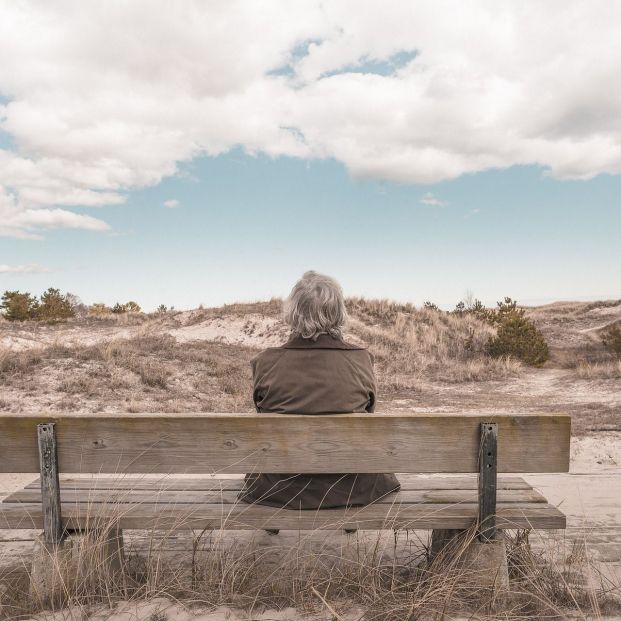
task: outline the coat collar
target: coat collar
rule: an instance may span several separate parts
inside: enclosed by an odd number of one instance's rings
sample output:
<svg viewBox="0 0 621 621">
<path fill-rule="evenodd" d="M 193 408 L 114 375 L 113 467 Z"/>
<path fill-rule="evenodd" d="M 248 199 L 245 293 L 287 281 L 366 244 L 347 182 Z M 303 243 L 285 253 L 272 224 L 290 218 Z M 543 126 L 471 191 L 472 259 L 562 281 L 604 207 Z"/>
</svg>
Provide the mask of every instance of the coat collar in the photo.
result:
<svg viewBox="0 0 621 621">
<path fill-rule="evenodd" d="M 296 336 L 291 337 L 289 341 L 280 347 L 286 349 L 328 349 L 351 350 L 361 350 L 366 348 L 354 345 L 346 342 L 341 339 L 334 338 L 327 334 L 320 334 L 315 342 L 309 338 L 304 338 Z"/>
</svg>

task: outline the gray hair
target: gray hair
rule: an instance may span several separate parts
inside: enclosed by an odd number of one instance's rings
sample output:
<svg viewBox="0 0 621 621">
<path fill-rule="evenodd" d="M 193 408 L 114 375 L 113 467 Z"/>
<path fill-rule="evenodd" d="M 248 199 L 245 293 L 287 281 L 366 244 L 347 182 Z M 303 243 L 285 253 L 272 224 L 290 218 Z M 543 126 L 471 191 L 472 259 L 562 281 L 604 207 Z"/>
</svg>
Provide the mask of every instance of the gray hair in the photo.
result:
<svg viewBox="0 0 621 621">
<path fill-rule="evenodd" d="M 328 276 L 312 271 L 307 271 L 294 286 L 284 305 L 284 318 L 294 336 L 316 340 L 320 334 L 328 334 L 334 338 L 341 338 L 343 329 L 348 318 L 342 288 L 336 280 Z"/>
</svg>

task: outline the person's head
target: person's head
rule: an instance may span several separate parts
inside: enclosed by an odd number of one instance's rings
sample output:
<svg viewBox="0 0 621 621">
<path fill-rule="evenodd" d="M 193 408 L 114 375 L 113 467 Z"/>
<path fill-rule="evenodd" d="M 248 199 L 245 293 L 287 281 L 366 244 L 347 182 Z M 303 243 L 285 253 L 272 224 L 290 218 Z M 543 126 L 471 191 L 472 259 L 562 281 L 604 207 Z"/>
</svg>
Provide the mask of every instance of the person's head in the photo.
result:
<svg viewBox="0 0 621 621">
<path fill-rule="evenodd" d="M 334 338 L 341 338 L 343 329 L 347 320 L 347 315 L 342 288 L 334 278 L 308 270 L 294 286 L 284 305 L 284 316 L 286 323 L 290 326 L 292 335 L 315 340 L 321 334 L 328 334 Z"/>
</svg>

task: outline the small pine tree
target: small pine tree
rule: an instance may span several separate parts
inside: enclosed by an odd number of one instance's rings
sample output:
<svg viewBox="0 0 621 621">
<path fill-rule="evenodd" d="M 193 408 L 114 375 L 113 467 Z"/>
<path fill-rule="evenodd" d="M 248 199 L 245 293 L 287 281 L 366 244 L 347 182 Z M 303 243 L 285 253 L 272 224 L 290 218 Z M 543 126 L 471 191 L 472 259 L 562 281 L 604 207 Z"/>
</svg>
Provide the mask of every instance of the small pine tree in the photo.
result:
<svg viewBox="0 0 621 621">
<path fill-rule="evenodd" d="M 12 321 L 22 321 L 37 318 L 39 307 L 39 303 L 36 297 L 27 292 L 13 291 L 5 291 L 2 297 L 0 307 L 5 318 Z"/>
<path fill-rule="evenodd" d="M 163 304 L 160 304 L 157 309 L 157 312 L 160 313 L 166 313 L 168 310 L 167 306 Z"/>
<path fill-rule="evenodd" d="M 531 320 L 525 316 L 525 310 L 517 307 L 517 302 L 507 297 L 503 302 L 499 302 L 496 311 L 490 311 L 488 319 L 492 324 L 497 326 L 497 333 L 495 337 L 490 337 L 487 346 L 487 352 L 494 357 L 504 357 L 513 356 L 531 366 L 542 366 L 549 358 L 549 349 L 544 337 Z"/>
<path fill-rule="evenodd" d="M 132 301 L 128 301 L 124 306 L 125 308 L 125 312 L 141 312 L 141 308 L 136 302 Z"/>
<path fill-rule="evenodd" d="M 424 308 L 428 310 L 436 311 L 440 311 L 439 307 L 434 303 L 430 301 L 425 301 L 424 304 Z"/>
<path fill-rule="evenodd" d="M 119 314 L 125 313 L 126 311 L 125 305 L 118 302 L 112 307 L 111 311 L 112 313 Z"/>
<path fill-rule="evenodd" d="M 61 294 L 59 290 L 54 288 L 50 288 L 41 295 L 41 303 L 39 308 L 38 317 L 43 320 L 50 321 L 56 321 L 70 318 L 74 316 L 75 312 L 69 299 L 66 295 Z"/>
<path fill-rule="evenodd" d="M 602 335 L 601 339 L 603 344 L 606 349 L 615 355 L 621 356 L 621 326 L 617 325 L 608 328 Z"/>
<path fill-rule="evenodd" d="M 454 309 L 453 313 L 460 316 L 464 314 L 466 310 L 466 306 L 464 302 L 463 301 L 459 301 L 456 305 L 455 309 Z"/>
</svg>

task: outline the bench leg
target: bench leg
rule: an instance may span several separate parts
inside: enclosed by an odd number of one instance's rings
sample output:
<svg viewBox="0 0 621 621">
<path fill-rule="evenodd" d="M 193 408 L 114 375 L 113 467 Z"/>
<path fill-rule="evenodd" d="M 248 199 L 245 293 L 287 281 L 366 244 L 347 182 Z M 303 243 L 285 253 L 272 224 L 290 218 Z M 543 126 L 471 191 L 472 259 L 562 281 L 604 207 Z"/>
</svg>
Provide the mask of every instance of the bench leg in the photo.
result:
<svg viewBox="0 0 621 621">
<path fill-rule="evenodd" d="M 115 575 L 119 574 L 123 571 L 125 562 L 123 531 L 118 528 L 112 527 L 97 535 L 101 539 L 100 543 L 102 547 L 102 560 L 105 565 L 107 571 Z"/>
<path fill-rule="evenodd" d="M 79 556 L 77 539 L 73 536 L 69 536 L 59 543 L 49 543 L 45 541 L 45 536 L 41 533 L 35 541 L 30 579 L 30 596 L 42 607 L 47 607 L 59 605 L 66 599 L 66 595 L 74 591 L 78 575 Z"/>
<path fill-rule="evenodd" d="M 79 574 L 82 581 L 90 590 L 97 591 L 105 588 L 106 592 L 126 591 L 127 587 L 126 581 L 123 530 L 113 526 L 107 526 L 103 528 L 92 529 L 85 533 L 82 539 L 82 552 L 80 559 Z"/>
<path fill-rule="evenodd" d="M 509 589 L 509 577 L 505 541 L 503 531 L 496 531 L 494 539 L 483 542 L 471 531 L 444 529 L 437 529 L 432 532 L 431 561 L 440 571 L 448 565 L 458 572 L 460 582 L 468 584 L 474 590 L 488 593 L 492 604 L 499 604 L 503 602 Z"/>
<path fill-rule="evenodd" d="M 35 542 L 30 580 L 30 592 L 35 601 L 44 607 L 62 604 L 69 596 L 82 588 L 96 590 L 104 588 L 109 592 L 121 590 L 126 591 L 126 584 L 124 566 L 125 562 L 122 530 L 114 527 L 70 534 L 60 543 L 52 544 L 46 542 L 43 534 L 38 537 Z"/>
<path fill-rule="evenodd" d="M 452 548 L 458 545 L 459 538 L 465 531 L 461 529 L 432 529 L 431 544 L 429 551 L 429 559 L 432 560 L 436 559 L 441 553 L 450 554 Z"/>
</svg>

